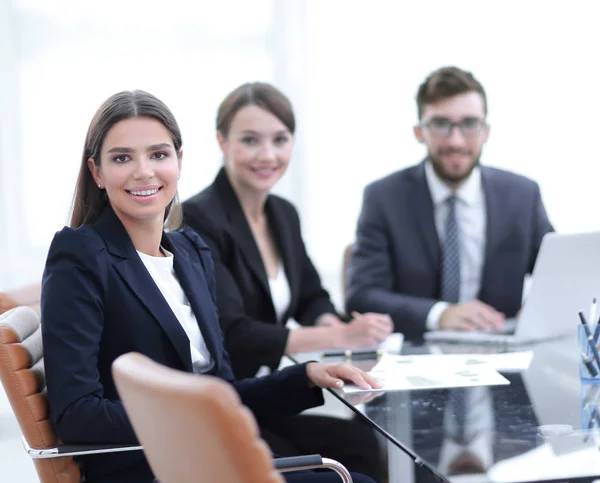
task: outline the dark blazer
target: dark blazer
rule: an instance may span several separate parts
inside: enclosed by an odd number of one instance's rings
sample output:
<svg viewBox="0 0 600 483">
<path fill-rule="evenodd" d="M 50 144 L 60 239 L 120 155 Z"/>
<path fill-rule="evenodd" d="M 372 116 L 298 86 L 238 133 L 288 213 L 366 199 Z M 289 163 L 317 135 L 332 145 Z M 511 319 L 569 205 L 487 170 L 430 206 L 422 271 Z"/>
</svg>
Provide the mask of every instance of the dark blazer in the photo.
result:
<svg viewBox="0 0 600 483">
<path fill-rule="evenodd" d="M 213 183 L 203 191 L 183 203 L 184 222 L 198 232 L 211 249 L 215 265 L 216 287 L 220 323 L 225 337 L 225 344 L 231 358 L 234 373 L 238 378 L 254 375 L 263 364 L 273 369 L 278 366 L 287 342 L 288 332 L 284 325 L 289 318 L 293 318 L 303 325 L 312 325 L 317 317 L 324 313 L 337 313 L 306 251 L 302 238 L 298 213 L 291 203 L 277 196 L 269 195 L 266 202 L 265 209 L 269 224 L 280 252 L 291 292 L 291 303 L 281 322 L 277 321 L 268 283 L 268 277 L 256 242 L 238 199 L 223 169 L 221 169 Z"/>
<path fill-rule="evenodd" d="M 369 185 L 365 190 L 363 204 L 357 227 L 356 240 L 349 263 L 346 307 L 348 311 L 389 313 L 393 319 L 396 330 L 416 337 L 424 333 L 427 313 L 439 298 L 440 245 L 435 225 L 433 204 L 425 176 L 424 163 L 394 173 Z M 524 275 L 532 271 L 543 236 L 553 230 L 542 202 L 538 184 L 529 179 L 509 172 L 481 166 L 481 174 L 486 203 L 487 226 L 484 264 L 479 299 L 511 317 L 515 316 L 521 306 Z"/>
<path fill-rule="evenodd" d="M 43 279 L 41 305 L 44 358 L 51 415 L 59 436 L 64 443 L 136 443 L 136 438 L 119 397 L 111 373 L 111 364 L 121 354 L 137 351 L 167 366 L 184 371 L 192 372 L 189 339 L 140 259 L 123 225 L 109 206 L 96 223 L 75 229 L 65 228 L 55 236 L 50 248 Z M 252 410 L 260 423 L 271 416 L 288 415 L 322 403 L 321 390 L 309 389 L 305 366 L 293 367 L 265 378 L 235 381 L 224 345 L 215 307 L 214 269 L 208 247 L 192 229 L 163 234 L 162 246 L 174 254 L 174 269 L 196 317 L 214 365 L 208 373 L 232 383 L 246 405 Z M 89 482 L 150 482 L 153 478 L 142 452 L 83 457 Z"/>
</svg>

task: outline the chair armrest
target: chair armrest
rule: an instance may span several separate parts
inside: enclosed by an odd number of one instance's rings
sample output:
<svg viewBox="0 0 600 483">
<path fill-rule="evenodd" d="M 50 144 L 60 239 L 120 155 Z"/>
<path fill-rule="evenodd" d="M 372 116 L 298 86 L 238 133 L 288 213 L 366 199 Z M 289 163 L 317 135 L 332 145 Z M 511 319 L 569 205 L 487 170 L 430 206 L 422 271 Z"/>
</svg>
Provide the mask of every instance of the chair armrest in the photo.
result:
<svg viewBox="0 0 600 483">
<path fill-rule="evenodd" d="M 273 460 L 274 466 L 276 470 L 281 471 L 290 471 L 289 468 L 308 467 L 321 466 L 323 463 L 322 457 L 319 455 L 303 455 L 305 456 L 289 457 L 277 458 Z"/>
<path fill-rule="evenodd" d="M 295 471 L 322 468 L 320 469 L 329 469 L 336 472 L 340 476 L 342 483 L 352 483 L 352 477 L 346 468 L 338 462 L 327 458 L 323 458 L 319 455 L 305 455 L 305 456 L 278 458 L 273 460 L 274 468 L 281 473 Z"/>
<path fill-rule="evenodd" d="M 62 444 L 52 448 L 43 448 L 41 449 L 31 448 L 23 437 L 22 443 L 29 456 L 34 459 L 42 459 L 72 456 L 89 455 L 94 454 L 118 452 L 143 450 L 142 446 L 138 445 L 104 444 L 99 444 L 95 445 L 91 444 L 74 445 L 66 444 Z"/>
</svg>

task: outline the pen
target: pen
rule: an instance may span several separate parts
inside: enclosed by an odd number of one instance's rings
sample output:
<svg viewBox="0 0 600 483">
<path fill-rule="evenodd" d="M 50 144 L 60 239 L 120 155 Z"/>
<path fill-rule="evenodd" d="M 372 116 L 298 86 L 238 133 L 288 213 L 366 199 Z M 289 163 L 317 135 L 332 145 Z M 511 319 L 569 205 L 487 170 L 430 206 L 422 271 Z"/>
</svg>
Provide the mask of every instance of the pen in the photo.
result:
<svg viewBox="0 0 600 483">
<path fill-rule="evenodd" d="M 592 324 L 596 319 L 597 299 L 598 298 L 594 297 L 591 304 L 590 309 L 589 317 L 588 319 Z"/>
<path fill-rule="evenodd" d="M 588 441 L 590 436 L 590 432 L 597 423 L 598 425 L 598 413 L 595 408 L 592 408 L 592 410 L 590 416 L 590 420 L 587 427 L 587 432 L 584 438 L 584 444 Z"/>
<path fill-rule="evenodd" d="M 596 405 L 598 402 L 598 393 L 600 389 L 598 385 L 594 384 L 592 385 L 588 385 L 590 386 L 587 392 L 586 393 L 583 403 L 583 407 L 586 408 L 592 404 Z"/>
<path fill-rule="evenodd" d="M 594 342 L 597 343 L 600 335 L 600 319 L 596 325 L 594 332 L 593 337 Z"/>
<path fill-rule="evenodd" d="M 599 318 L 596 323 L 596 326 L 595 326 L 593 338 L 595 343 L 598 343 L 598 339 L 600 335 L 600 318 Z M 594 320 L 592 319 L 591 319 L 592 321 Z"/>
<path fill-rule="evenodd" d="M 592 428 L 593 428 L 596 422 L 596 417 L 592 414 L 588 423 L 587 430 L 587 431 L 584 437 L 583 442 L 586 443 L 589 441 Z"/>
<path fill-rule="evenodd" d="M 342 351 L 328 351 L 322 353 L 322 357 L 344 357 L 354 359 L 364 358 L 381 357 L 386 351 L 382 349 L 372 350 L 363 350 L 353 351 L 349 349 Z"/>
<path fill-rule="evenodd" d="M 591 377 L 595 377 L 598 375 L 598 371 L 595 367 L 590 357 L 585 355 L 584 353 L 581 354 L 582 358 L 582 361 Z"/>
<path fill-rule="evenodd" d="M 588 340 L 588 344 L 590 348 L 595 361 L 600 369 L 600 355 L 594 343 L 593 336 L 584 316 L 583 311 L 579 310 L 579 315 L 581 323 L 583 326 L 587 336 Z"/>
</svg>

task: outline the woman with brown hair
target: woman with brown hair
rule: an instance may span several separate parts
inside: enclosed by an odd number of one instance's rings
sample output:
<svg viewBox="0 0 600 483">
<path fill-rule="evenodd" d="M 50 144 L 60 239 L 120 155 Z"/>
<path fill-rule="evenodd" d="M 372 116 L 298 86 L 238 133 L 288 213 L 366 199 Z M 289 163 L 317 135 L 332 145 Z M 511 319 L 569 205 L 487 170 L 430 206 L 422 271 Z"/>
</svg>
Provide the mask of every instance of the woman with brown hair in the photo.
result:
<svg viewBox="0 0 600 483">
<path fill-rule="evenodd" d="M 182 166 L 182 137 L 173 115 L 160 100 L 142 91 L 125 91 L 110 97 L 98 110 L 89 126 L 76 187 L 70 226 L 56 234 L 50 248 L 42 282 L 42 330 L 47 386 L 51 415 L 59 437 L 64 443 L 111 443 L 136 444 L 136 437 L 117 392 L 111 372 L 112 362 L 122 354 L 135 351 L 175 369 L 220 377 L 231 383 L 261 424 L 275 415 L 290 415 L 323 402 L 320 387 L 340 387 L 344 378 L 366 387 L 377 384 L 367 375 L 351 366 L 310 363 L 275 373 L 267 378 L 235 381 L 223 342 L 215 305 L 214 270 L 209 248 L 192 229 L 175 230 L 178 224 L 177 186 Z M 87 482 L 152 482 L 154 477 L 142 452 L 80 457 L 80 463 Z M 301 472 L 285 477 L 290 482 L 334 482 L 336 475 Z M 357 474 L 358 481 L 371 481 Z"/>
<path fill-rule="evenodd" d="M 346 323 L 336 311 L 305 249 L 297 211 L 289 201 L 269 193 L 288 168 L 294 141 L 295 119 L 291 103 L 278 89 L 266 83 L 251 83 L 242 85 L 229 94 L 219 107 L 216 124 L 217 140 L 223 154 L 224 164 L 211 186 L 183 203 L 184 222 L 196 230 L 211 249 L 215 265 L 217 304 L 226 347 L 231 357 L 234 374 L 238 377 L 246 377 L 276 369 L 284 354 L 329 349 L 374 348 L 390 334 L 392 327 L 390 316 L 379 314 L 363 314 Z M 305 450 L 329 452 L 353 469 L 372 475 L 378 472 L 377 443 L 363 425 L 327 418 L 300 416 L 280 420 L 269 428 L 272 434 L 263 436 L 286 457 Z M 303 326 L 290 332 L 286 326 L 287 319 L 295 319 Z"/>
</svg>

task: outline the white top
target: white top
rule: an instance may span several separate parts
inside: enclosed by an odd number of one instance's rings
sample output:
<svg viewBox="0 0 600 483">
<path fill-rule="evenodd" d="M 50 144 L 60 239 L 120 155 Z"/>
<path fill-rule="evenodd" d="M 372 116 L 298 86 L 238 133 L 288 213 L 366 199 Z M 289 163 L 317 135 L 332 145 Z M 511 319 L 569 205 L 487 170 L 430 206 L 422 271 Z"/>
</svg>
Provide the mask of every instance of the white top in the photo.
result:
<svg viewBox="0 0 600 483">
<path fill-rule="evenodd" d="M 283 316 L 289 307 L 291 300 L 291 291 L 282 262 L 279 266 L 277 275 L 275 279 L 268 278 L 270 292 L 276 315 L 276 323 L 285 325 L 288 321 L 281 320 Z M 254 377 L 262 377 L 271 373 L 271 369 L 267 366 L 263 365 L 259 369 Z"/>
<path fill-rule="evenodd" d="M 455 192 L 457 198 L 456 213 L 458 227 L 460 262 L 460 280 L 459 303 L 471 301 L 476 299 L 480 290 L 485 253 L 487 216 L 486 215 L 485 197 L 481 180 L 481 171 L 479 167 L 475 167 L 469 177 Z M 435 223 L 440 243 L 443 243 L 445 222 L 448 212 L 447 199 L 453 192 L 436 174 L 429 160 L 425 164 L 425 173 L 428 186 L 433 202 Z M 426 329 L 434 330 L 439 328 L 439 319 L 450 303 L 444 302 L 438 302 L 429 311 L 426 322 Z"/>
<path fill-rule="evenodd" d="M 139 256 L 179 322 L 190 340 L 190 350 L 193 369 L 195 373 L 205 372 L 212 364 L 211 357 L 201 333 L 195 315 L 185 294 L 176 276 L 173 266 L 174 255 L 161 247 L 165 257 L 153 257 L 138 251 Z"/>
<path fill-rule="evenodd" d="M 281 320 L 283 316 L 289 307 L 291 300 L 291 293 L 289 283 L 282 263 L 280 263 L 277 275 L 275 279 L 269 278 L 269 287 L 276 315 L 277 322 L 285 324 L 286 321 Z"/>
</svg>

